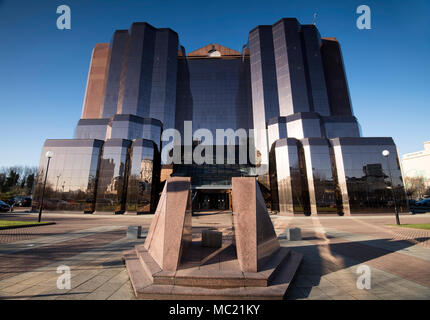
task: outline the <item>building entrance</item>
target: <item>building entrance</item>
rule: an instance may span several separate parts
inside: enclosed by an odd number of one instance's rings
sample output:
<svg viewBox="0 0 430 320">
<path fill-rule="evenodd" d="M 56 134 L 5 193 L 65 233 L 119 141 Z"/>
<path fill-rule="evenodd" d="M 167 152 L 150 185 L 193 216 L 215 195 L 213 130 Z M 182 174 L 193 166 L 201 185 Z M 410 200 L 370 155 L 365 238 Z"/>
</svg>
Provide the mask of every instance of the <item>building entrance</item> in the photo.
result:
<svg viewBox="0 0 430 320">
<path fill-rule="evenodd" d="M 193 211 L 231 211 L 231 190 L 206 190 L 195 190 L 193 196 Z"/>
</svg>

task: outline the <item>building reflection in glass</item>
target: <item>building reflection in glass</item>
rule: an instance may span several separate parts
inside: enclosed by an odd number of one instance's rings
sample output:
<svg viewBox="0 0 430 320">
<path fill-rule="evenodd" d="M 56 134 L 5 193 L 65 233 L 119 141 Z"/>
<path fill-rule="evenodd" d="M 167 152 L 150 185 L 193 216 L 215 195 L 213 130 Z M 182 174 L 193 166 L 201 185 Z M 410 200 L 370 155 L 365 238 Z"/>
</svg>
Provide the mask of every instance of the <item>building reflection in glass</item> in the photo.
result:
<svg viewBox="0 0 430 320">
<path fill-rule="evenodd" d="M 176 104 L 176 126 L 183 136 L 184 121 L 193 121 L 193 133 L 197 130 L 203 128 L 208 129 L 215 138 L 217 129 L 226 128 L 247 130 L 253 128 L 252 117 L 252 105 L 250 72 L 249 57 L 245 55 L 222 59 L 210 59 L 206 57 L 194 58 L 188 57 L 187 62 L 180 59 Z"/>
<path fill-rule="evenodd" d="M 386 149 L 390 151 L 389 164 L 392 175 L 394 192 L 396 197 L 397 205 L 400 209 L 400 212 L 407 212 L 407 207 L 406 200 L 396 148 L 391 138 L 337 138 L 332 141 L 337 172 L 337 176 L 343 210 L 344 214 L 358 213 L 394 212 L 394 202 L 391 190 L 387 188 L 391 184 L 386 160 L 382 155 L 382 151 Z"/>
<path fill-rule="evenodd" d="M 231 189 L 231 177 L 251 176 L 253 172 L 253 168 L 249 161 L 249 154 L 247 154 L 246 164 L 240 164 L 240 151 L 241 145 L 237 144 L 235 145 L 231 145 L 213 146 L 212 161 L 207 160 L 210 163 L 199 164 L 195 163 L 193 158 L 192 164 L 173 164 L 173 176 L 191 177 L 191 182 L 193 189 L 206 187 L 210 189 L 216 188 Z M 195 149 L 199 144 L 198 142 L 194 141 L 192 148 L 190 151 L 185 150 L 184 146 L 181 146 L 181 154 L 182 158 L 181 162 L 184 163 L 184 157 L 188 154 L 193 153 Z M 225 164 L 216 164 L 217 150 L 221 150 L 223 153 L 222 162 Z M 201 154 L 204 156 L 204 150 Z"/>
<path fill-rule="evenodd" d="M 291 215 L 297 213 L 310 215 L 309 194 L 307 188 L 307 184 L 304 160 L 303 153 L 296 139 L 292 138 L 281 139 L 276 141 L 272 148 L 269 159 L 270 163 L 269 168 L 274 168 L 270 170 L 270 176 L 272 195 L 272 210 L 279 210 L 279 215 Z"/>
<path fill-rule="evenodd" d="M 306 138 L 300 140 L 302 144 L 305 157 L 307 177 L 309 189 L 311 212 L 312 214 L 327 213 L 338 213 L 338 210 L 336 202 L 336 190 L 330 153 L 330 148 L 328 140 L 324 138 Z"/>
<path fill-rule="evenodd" d="M 105 212 L 124 213 L 125 209 L 126 199 L 127 176 L 126 175 L 129 158 L 129 149 L 131 145 L 131 141 L 122 139 L 110 139 L 105 142 L 100 162 L 99 177 L 98 176 L 96 203 L 96 211 L 101 212 Z"/>
<path fill-rule="evenodd" d="M 39 208 L 47 162 L 45 155 L 47 151 L 52 151 L 54 154 L 50 161 L 45 192 L 44 209 L 60 211 L 79 211 L 89 213 L 94 212 L 96 180 L 100 154 L 102 149 L 103 141 L 90 139 L 82 139 L 78 140 L 46 140 L 43 149 L 33 195 L 33 209 Z"/>
<path fill-rule="evenodd" d="M 153 141 L 142 139 L 137 139 L 132 144 L 130 155 L 130 168 L 128 181 L 126 209 L 127 213 L 148 213 L 155 212 L 157 196 L 158 195 L 159 167 L 159 155 L 157 146 Z"/>
</svg>

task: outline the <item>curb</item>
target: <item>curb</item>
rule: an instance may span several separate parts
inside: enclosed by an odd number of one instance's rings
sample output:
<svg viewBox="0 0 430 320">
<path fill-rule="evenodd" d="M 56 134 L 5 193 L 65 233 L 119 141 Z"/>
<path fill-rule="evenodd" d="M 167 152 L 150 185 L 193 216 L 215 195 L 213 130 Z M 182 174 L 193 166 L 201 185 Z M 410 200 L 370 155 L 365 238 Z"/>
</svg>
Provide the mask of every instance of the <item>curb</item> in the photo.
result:
<svg viewBox="0 0 430 320">
<path fill-rule="evenodd" d="M 22 225 L 16 226 L 0 227 L 0 230 L 14 229 L 23 228 L 32 227 L 41 226 L 52 225 L 57 224 L 54 222 L 47 222 L 49 223 L 38 224 L 34 224 Z"/>
</svg>

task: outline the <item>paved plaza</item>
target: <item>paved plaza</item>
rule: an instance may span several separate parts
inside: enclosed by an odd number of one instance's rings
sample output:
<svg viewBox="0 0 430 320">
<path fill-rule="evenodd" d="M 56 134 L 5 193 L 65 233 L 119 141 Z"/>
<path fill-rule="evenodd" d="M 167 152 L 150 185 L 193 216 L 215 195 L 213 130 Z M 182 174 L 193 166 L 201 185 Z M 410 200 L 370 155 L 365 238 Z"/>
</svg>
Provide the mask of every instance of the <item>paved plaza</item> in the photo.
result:
<svg viewBox="0 0 430 320">
<path fill-rule="evenodd" d="M 394 217 L 389 215 L 345 217 L 330 216 L 312 217 L 291 217 L 271 216 L 282 246 L 294 247 L 295 250 L 304 254 L 304 259 L 284 298 L 289 299 L 430 299 L 430 230 L 393 227 Z M 54 225 L 4 230 L 0 230 L 0 299 L 135 299 L 134 295 L 122 257 L 122 252 L 144 242 L 153 215 L 130 216 L 118 215 L 101 216 L 66 213 L 44 213 L 43 221 L 54 221 Z M 232 220 L 231 213 L 195 213 L 192 224 L 195 236 L 207 227 L 221 230 L 225 234 L 231 234 Z M 57 279 L 61 276 L 56 269 L 62 265 L 71 268 L 71 289 L 57 289 Z M 358 268 L 363 265 L 370 268 L 371 289 L 357 289 Z M 401 223 L 430 223 L 430 214 L 401 215 Z M 301 241 L 287 241 L 284 232 L 287 227 L 301 227 L 303 237 Z M 37 220 L 37 214 L 22 213 L 0 214 L 0 219 L 21 220 Z M 126 237 L 127 227 L 141 225 L 143 229 L 142 238 L 133 240 Z"/>
</svg>

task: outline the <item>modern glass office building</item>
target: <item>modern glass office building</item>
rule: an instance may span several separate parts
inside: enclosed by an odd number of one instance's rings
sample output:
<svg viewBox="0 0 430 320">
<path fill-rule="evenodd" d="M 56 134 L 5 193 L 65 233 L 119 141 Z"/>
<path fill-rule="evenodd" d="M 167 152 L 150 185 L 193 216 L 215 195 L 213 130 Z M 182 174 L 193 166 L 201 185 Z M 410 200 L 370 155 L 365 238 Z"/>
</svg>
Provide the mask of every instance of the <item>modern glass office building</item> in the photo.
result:
<svg viewBox="0 0 430 320">
<path fill-rule="evenodd" d="M 47 162 L 45 152 L 53 151 L 46 187 L 46 208 L 56 210 L 75 210 L 90 213 L 141 213 L 154 211 L 165 180 L 168 176 L 190 176 L 193 190 L 193 206 L 195 210 L 231 210 L 231 178 L 237 176 L 255 176 L 258 180 L 268 206 L 281 215 L 306 214 L 341 214 L 387 212 L 393 210 L 394 203 L 391 188 L 395 192 L 398 208 L 407 209 L 396 147 L 391 138 L 365 138 L 361 136 L 360 127 L 353 113 L 340 45 L 336 38 L 322 38 L 314 25 L 301 25 L 295 18 L 287 18 L 270 25 L 258 26 L 251 31 L 240 52 L 217 44 L 210 44 L 189 53 L 180 44 L 178 34 L 169 28 L 156 28 L 147 23 L 133 23 L 129 30 L 115 30 L 110 43 L 96 44 L 93 50 L 81 118 L 77 125 L 74 140 L 47 140 L 43 148 L 34 200 L 36 207 L 41 196 Z M 391 151 L 388 160 L 382 156 L 383 149 Z"/>
</svg>

